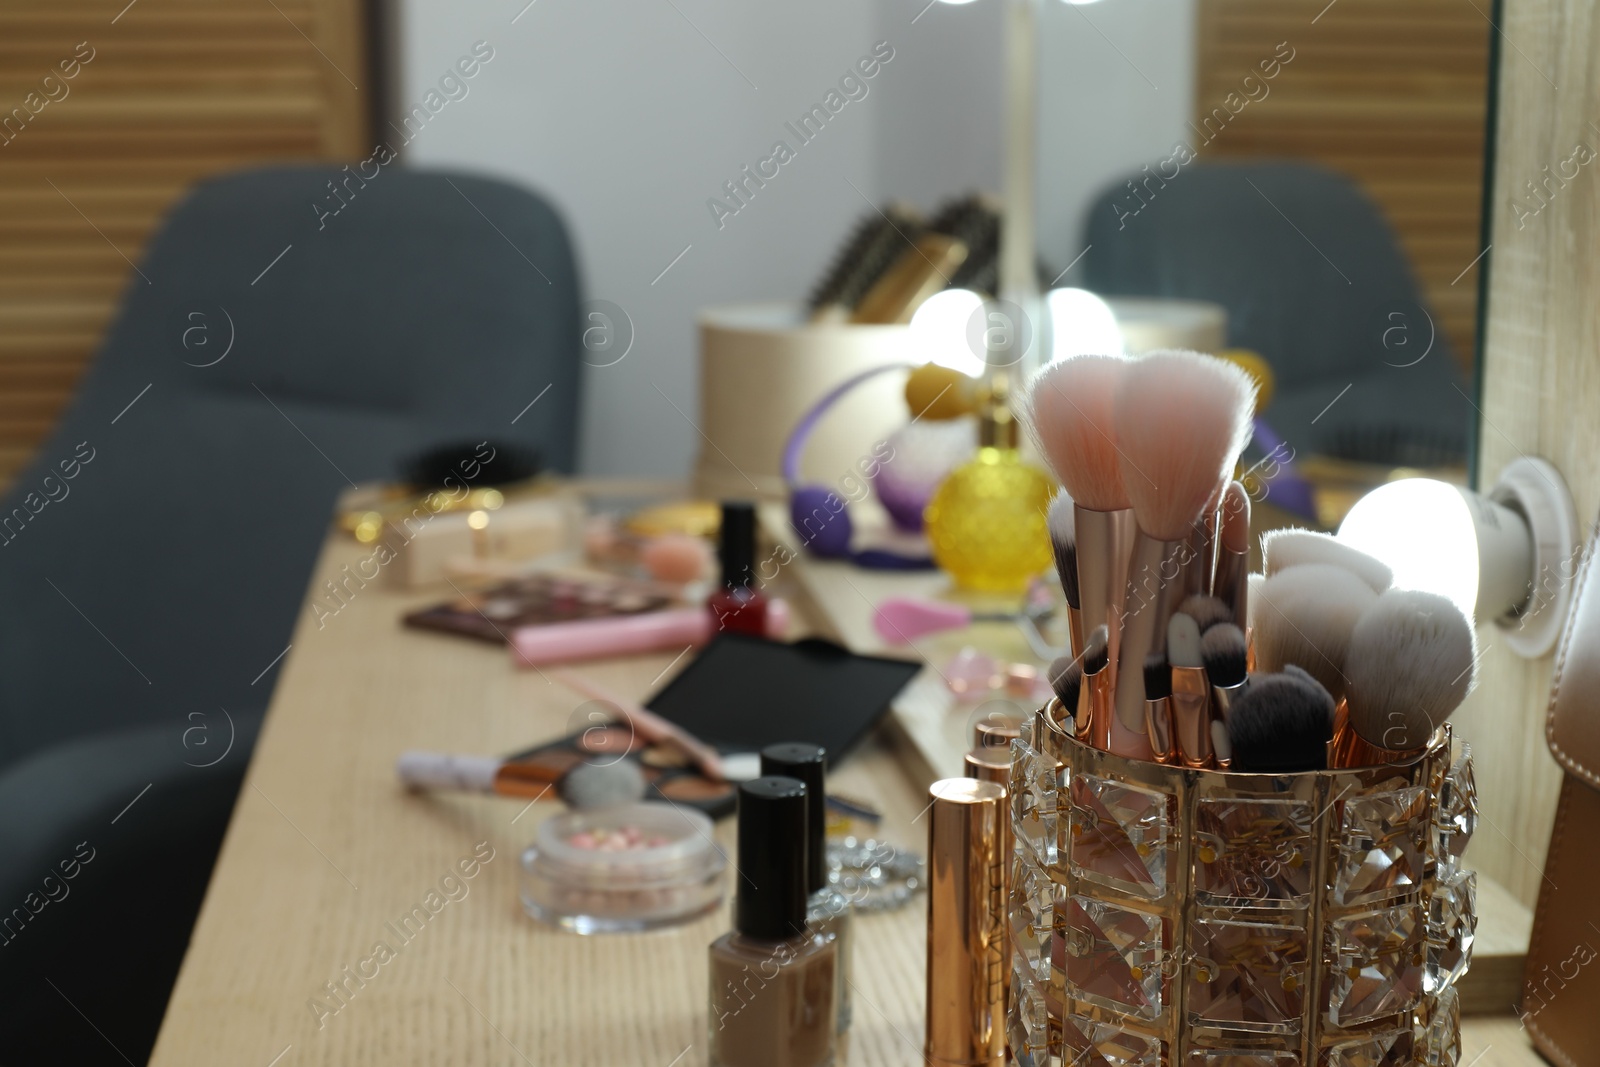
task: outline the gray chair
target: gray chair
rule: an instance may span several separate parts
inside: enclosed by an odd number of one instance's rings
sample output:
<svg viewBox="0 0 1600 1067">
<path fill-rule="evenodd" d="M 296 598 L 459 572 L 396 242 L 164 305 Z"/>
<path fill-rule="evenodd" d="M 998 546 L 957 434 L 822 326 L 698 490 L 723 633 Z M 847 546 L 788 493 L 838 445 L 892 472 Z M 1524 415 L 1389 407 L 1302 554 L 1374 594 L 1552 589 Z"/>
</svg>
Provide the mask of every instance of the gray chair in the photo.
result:
<svg viewBox="0 0 1600 1067">
<path fill-rule="evenodd" d="M 1137 198 L 1122 179 L 1106 187 L 1090 208 L 1085 227 L 1084 286 L 1107 295 L 1181 297 L 1214 301 L 1229 311 L 1229 345 L 1257 350 L 1274 368 L 1277 395 L 1264 418 L 1301 455 L 1314 452 L 1367 462 L 1423 465 L 1463 462 L 1474 417 L 1465 377 L 1380 209 L 1347 178 L 1321 166 L 1290 162 L 1228 163 L 1194 162 L 1164 182 L 1157 167 L 1128 177 L 1139 186 Z"/>
<path fill-rule="evenodd" d="M 577 269 L 562 219 L 540 198 L 497 180 L 386 167 L 365 182 L 327 167 L 281 168 L 207 181 L 176 207 L 150 245 L 105 342 L 69 409 L 0 507 L 0 796 L 0 1062 L 121 1063 L 146 1059 L 338 492 L 352 482 L 395 477 L 398 462 L 433 444 L 494 438 L 540 453 L 547 468 L 572 469 L 581 354 Z"/>
</svg>

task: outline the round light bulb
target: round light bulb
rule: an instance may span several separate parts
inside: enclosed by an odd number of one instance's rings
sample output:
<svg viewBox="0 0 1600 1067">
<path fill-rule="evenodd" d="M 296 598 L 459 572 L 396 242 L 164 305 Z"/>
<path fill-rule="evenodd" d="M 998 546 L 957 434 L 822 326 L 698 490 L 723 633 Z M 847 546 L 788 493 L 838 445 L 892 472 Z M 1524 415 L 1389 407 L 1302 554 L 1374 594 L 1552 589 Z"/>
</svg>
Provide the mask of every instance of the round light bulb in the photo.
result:
<svg viewBox="0 0 1600 1067">
<path fill-rule="evenodd" d="M 1056 361 L 1084 354 L 1121 354 L 1124 348 L 1122 334 L 1113 312 L 1105 300 L 1090 291 L 1077 288 L 1060 288 L 1051 291 L 1047 298 L 1052 334 L 1052 360 Z"/>
<path fill-rule="evenodd" d="M 1474 618 L 1479 592 L 1480 558 L 1473 520 L 1463 493 L 1457 487 L 1438 480 L 1417 478 L 1397 481 L 1379 487 L 1358 501 L 1339 526 L 1338 539 L 1382 561 L 1393 570 L 1395 588 L 1427 591 L 1449 598 L 1470 618 Z"/>
<path fill-rule="evenodd" d="M 983 306 L 983 300 L 974 290 L 951 288 L 939 292 L 923 301 L 913 315 L 909 325 L 912 350 L 915 357 L 957 371 L 970 377 L 980 376 L 984 369 L 984 361 L 969 345 L 967 334 L 969 321 Z"/>
</svg>

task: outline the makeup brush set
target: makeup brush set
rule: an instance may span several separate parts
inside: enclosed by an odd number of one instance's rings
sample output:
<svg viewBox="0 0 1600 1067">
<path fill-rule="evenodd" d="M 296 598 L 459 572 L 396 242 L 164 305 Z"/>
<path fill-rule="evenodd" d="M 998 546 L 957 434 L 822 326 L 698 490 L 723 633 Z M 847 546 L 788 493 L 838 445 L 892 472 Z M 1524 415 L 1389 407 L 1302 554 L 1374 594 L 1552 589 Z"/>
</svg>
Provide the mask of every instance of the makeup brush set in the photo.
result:
<svg viewBox="0 0 1600 1067">
<path fill-rule="evenodd" d="M 1047 525 L 1070 617 L 1073 650 L 1049 668 L 1063 723 L 1078 741 L 1119 756 L 1187 767 L 1282 773 L 1382 763 L 1418 753 L 1472 687 L 1475 658 L 1473 626 L 1452 602 L 1432 594 L 1391 590 L 1387 566 L 1325 534 L 1301 530 L 1275 531 L 1263 539 L 1267 574 L 1253 584 L 1248 576 L 1250 497 L 1232 473 L 1250 432 L 1255 389 L 1247 375 L 1229 362 L 1175 350 L 1134 360 L 1089 355 L 1053 364 L 1033 381 L 1026 406 L 1033 437 L 1065 489 L 1050 506 Z"/>
<path fill-rule="evenodd" d="M 1158 352 L 1136 359 L 1085 355 L 1050 365 L 1030 383 L 1024 413 L 1041 453 L 1065 488 L 1047 514 L 1073 647 L 1046 672 L 1054 695 L 1016 737 L 1006 789 L 1014 849 L 1006 880 L 1010 962 L 1006 1042 L 1010 1062 L 1029 1067 L 1098 1062 L 1172 1067 L 1211 1064 L 1456 1065 L 1459 1055 L 1458 981 L 1469 965 L 1475 920 L 1475 877 L 1460 862 L 1478 813 L 1469 755 L 1446 721 L 1473 685 L 1475 652 L 1472 622 L 1447 598 L 1394 588 L 1386 566 L 1327 535 L 1295 529 L 1263 538 L 1264 574 L 1249 574 L 1250 498 L 1233 471 L 1250 432 L 1254 389 L 1237 367 L 1193 352 Z"/>
</svg>

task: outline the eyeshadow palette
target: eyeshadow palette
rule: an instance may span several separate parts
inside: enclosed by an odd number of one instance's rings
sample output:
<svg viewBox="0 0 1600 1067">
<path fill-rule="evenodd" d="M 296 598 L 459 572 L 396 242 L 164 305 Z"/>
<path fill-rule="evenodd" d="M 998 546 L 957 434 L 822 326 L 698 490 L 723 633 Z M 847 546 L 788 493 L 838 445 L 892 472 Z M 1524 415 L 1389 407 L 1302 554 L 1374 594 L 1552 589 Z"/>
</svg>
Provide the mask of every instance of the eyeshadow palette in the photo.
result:
<svg viewBox="0 0 1600 1067">
<path fill-rule="evenodd" d="M 403 621 L 408 626 L 464 635 L 503 644 L 513 631 L 521 627 L 659 611 L 675 604 L 674 595 L 651 583 L 614 578 L 542 573 L 507 581 L 406 615 Z"/>
</svg>

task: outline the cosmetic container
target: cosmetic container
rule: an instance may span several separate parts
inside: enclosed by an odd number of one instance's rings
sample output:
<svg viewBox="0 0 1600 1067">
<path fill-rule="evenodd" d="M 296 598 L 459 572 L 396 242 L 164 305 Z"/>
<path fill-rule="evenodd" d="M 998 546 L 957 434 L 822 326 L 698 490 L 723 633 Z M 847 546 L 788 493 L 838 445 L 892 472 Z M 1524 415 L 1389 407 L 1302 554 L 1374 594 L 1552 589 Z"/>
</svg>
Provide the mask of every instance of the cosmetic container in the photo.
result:
<svg viewBox="0 0 1600 1067">
<path fill-rule="evenodd" d="M 1004 379 L 997 375 L 980 407 L 979 446 L 977 457 L 951 473 L 939 487 L 925 511 L 925 526 L 934 559 L 962 587 L 979 591 L 1021 593 L 1031 578 L 1049 569 L 1054 558 L 1044 518 L 1055 489 L 1052 478 L 1021 459 L 1019 426 L 1007 402 Z"/>
<path fill-rule="evenodd" d="M 1005 787 L 971 778 L 937 780 L 930 788 L 926 1030 L 925 1067 L 1004 1067 L 1006 1060 L 1006 1007 L 1010 950 L 1006 906 L 1006 872 L 1011 849 Z"/>
<path fill-rule="evenodd" d="M 827 799 L 825 789 L 826 752 L 822 747 L 806 743 L 778 743 L 761 751 L 761 770 L 763 775 L 783 775 L 802 781 L 807 787 L 807 923 L 813 932 L 834 940 L 838 947 L 838 1028 L 841 1033 L 849 1029 L 852 1013 L 850 986 L 853 939 L 851 902 L 830 882 L 826 846 Z"/>
<path fill-rule="evenodd" d="M 719 541 L 719 556 L 721 567 L 721 584 L 711 595 L 707 603 L 717 629 L 760 636 L 767 636 L 769 599 L 764 592 L 753 586 L 756 542 L 756 518 L 754 505 L 747 502 L 728 502 L 723 504 Z"/>
<path fill-rule="evenodd" d="M 742 783 L 739 788 L 738 863 L 741 874 L 735 892 L 734 929 L 709 947 L 709 1067 L 827 1067 L 834 1063 L 837 1039 L 838 951 L 837 940 L 811 931 L 807 922 L 807 788 L 800 780 L 774 775 Z"/>
<path fill-rule="evenodd" d="M 682 923 L 716 910 L 723 902 L 726 858 L 713 843 L 711 819 L 697 811 L 661 802 L 645 802 L 589 811 L 574 811 L 550 817 L 540 824 L 535 841 L 521 854 L 520 896 L 526 912 L 535 919 L 580 934 L 645 931 Z"/>
<path fill-rule="evenodd" d="M 1475 882 L 1459 859 L 1478 818 L 1470 756 L 1442 725 L 1424 749 L 1388 765 L 1294 773 L 1245 773 L 1150 763 L 1099 751 L 1058 729 L 1047 705 L 1013 746 L 1012 815 L 1016 831 L 1009 906 L 1013 945 L 1008 1025 L 1011 1057 L 1018 1067 L 1048 1067 L 1092 1061 L 1166 1067 L 1226 1064 L 1297 1064 L 1455 1067 L 1459 1053 L 1459 1007 L 1455 985 L 1469 965 L 1475 925 Z"/>
</svg>

